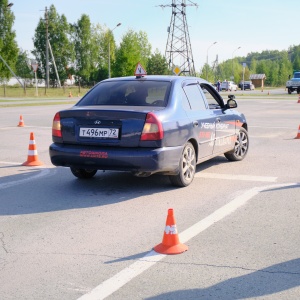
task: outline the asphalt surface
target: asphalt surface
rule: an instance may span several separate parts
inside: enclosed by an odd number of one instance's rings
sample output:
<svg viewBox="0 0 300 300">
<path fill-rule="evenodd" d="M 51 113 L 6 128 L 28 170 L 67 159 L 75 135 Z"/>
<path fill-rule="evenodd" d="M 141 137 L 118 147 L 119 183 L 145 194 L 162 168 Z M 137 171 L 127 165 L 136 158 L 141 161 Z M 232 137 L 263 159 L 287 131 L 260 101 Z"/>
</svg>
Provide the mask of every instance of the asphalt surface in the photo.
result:
<svg viewBox="0 0 300 300">
<path fill-rule="evenodd" d="M 92 180 L 82 181 L 75 178 L 67 168 L 56 168 L 50 162 L 48 148 L 51 142 L 52 119 L 56 111 L 69 107 L 71 104 L 36 106 L 0 107 L 0 132 L 2 144 L 0 154 L 0 299 L 9 300 L 22 299 L 114 299 L 296 299 L 300 298 L 299 222 L 300 194 L 300 170 L 298 129 L 300 124 L 300 107 L 297 94 L 287 95 L 275 95 L 249 96 L 237 97 L 239 111 L 245 113 L 249 125 L 250 147 L 247 157 L 242 162 L 228 162 L 222 155 L 199 165 L 194 182 L 189 187 L 179 189 L 171 186 L 167 177 L 157 175 L 146 178 L 136 178 L 125 172 L 99 172 Z M 162 241 L 168 208 L 173 208 L 180 239 L 189 248 L 186 252 L 176 255 L 159 255 L 151 249 Z M 43 164 L 37 167 L 21 166 L 27 159 L 30 132 L 34 132 L 39 159 Z M 23 116 L 25 127 L 18 127 L 19 115 Z"/>
</svg>

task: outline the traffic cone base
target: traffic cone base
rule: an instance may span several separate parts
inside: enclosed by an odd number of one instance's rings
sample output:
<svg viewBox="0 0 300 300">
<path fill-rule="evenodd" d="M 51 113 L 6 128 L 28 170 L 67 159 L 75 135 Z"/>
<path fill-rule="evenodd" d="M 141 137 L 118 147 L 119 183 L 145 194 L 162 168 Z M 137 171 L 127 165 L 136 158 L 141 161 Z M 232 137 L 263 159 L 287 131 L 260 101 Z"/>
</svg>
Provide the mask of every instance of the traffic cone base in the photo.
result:
<svg viewBox="0 0 300 300">
<path fill-rule="evenodd" d="M 185 245 L 180 243 L 176 245 L 172 246 L 167 246 L 162 243 L 160 244 L 159 244 L 153 248 L 154 250 L 155 251 L 162 254 L 166 254 L 170 255 L 175 254 L 180 254 L 188 250 L 188 246 Z"/>
<path fill-rule="evenodd" d="M 40 161 L 39 162 L 36 146 L 33 132 L 30 133 L 30 138 L 28 150 L 28 154 L 27 161 L 22 164 L 24 166 L 39 166 L 44 164 Z"/>
<path fill-rule="evenodd" d="M 18 127 L 24 127 L 25 126 L 22 115 L 20 115 L 20 117 Z"/>
<path fill-rule="evenodd" d="M 154 247 L 153 250 L 159 253 L 164 254 L 179 254 L 184 252 L 188 250 L 188 246 L 185 245 L 180 243 L 178 235 L 174 216 L 173 211 L 173 209 L 169 209 L 168 212 L 167 220 L 162 243 L 159 244 Z"/>
<path fill-rule="evenodd" d="M 35 159 L 36 160 L 29 161 L 31 160 L 28 160 L 21 165 L 23 166 L 40 166 L 44 164 L 40 161 Z"/>
</svg>

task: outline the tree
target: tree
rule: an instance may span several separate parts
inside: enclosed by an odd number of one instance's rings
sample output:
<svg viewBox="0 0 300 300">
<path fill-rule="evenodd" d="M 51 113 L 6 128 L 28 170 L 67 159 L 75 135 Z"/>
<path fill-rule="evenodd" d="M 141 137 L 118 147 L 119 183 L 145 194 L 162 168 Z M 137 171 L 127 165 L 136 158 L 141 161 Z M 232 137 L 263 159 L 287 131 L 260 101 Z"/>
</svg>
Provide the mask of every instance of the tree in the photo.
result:
<svg viewBox="0 0 300 300">
<path fill-rule="evenodd" d="M 2 58 L 7 64 L 11 69 L 15 69 L 15 64 L 17 60 L 18 52 L 18 48 L 16 40 L 15 42 L 16 35 L 12 28 L 14 21 L 14 16 L 8 6 L 8 0 L 1 0 L 0 3 L 0 54 Z M 4 62 L 0 59 L 0 78 L 9 80 L 13 76 L 11 72 Z"/>
<path fill-rule="evenodd" d="M 288 54 L 290 54 L 290 59 L 289 59 L 292 63 L 292 65 L 293 69 L 290 75 L 294 72 L 293 71 L 299 71 L 300 69 L 300 45 L 297 46 L 289 47 Z"/>
<path fill-rule="evenodd" d="M 257 60 L 254 58 L 253 57 L 250 61 L 249 67 L 251 75 L 252 74 L 256 74 Z"/>
<path fill-rule="evenodd" d="M 224 62 L 223 61 L 220 65 L 219 63 L 219 73 L 222 77 L 221 80 L 225 80 L 225 79 L 229 81 L 231 76 L 232 76 L 232 72 L 233 64 L 232 66 L 233 61 L 232 60 L 228 60 Z"/>
<path fill-rule="evenodd" d="M 279 63 L 279 70 L 278 75 L 279 73 L 278 84 L 276 85 L 280 86 L 281 85 L 285 85 L 285 84 L 288 79 L 289 73 L 290 75 L 293 71 L 293 66 L 291 62 L 288 58 L 288 54 L 287 52 L 283 52 L 282 58 L 280 62 Z"/>
<path fill-rule="evenodd" d="M 92 35 L 95 40 L 96 54 L 95 56 L 96 60 L 96 67 L 92 75 L 91 76 L 91 80 L 95 82 L 97 82 L 105 79 L 108 78 L 108 48 L 107 33 L 107 29 L 102 27 L 100 24 L 95 24 L 97 25 L 92 25 Z M 111 51 L 111 60 L 115 59 L 114 58 L 115 44 L 113 37 L 113 35 L 111 35 L 111 45 L 110 43 Z"/>
<path fill-rule="evenodd" d="M 83 14 L 77 23 L 72 26 L 74 47 L 75 51 L 75 73 L 80 77 L 82 81 L 88 83 L 91 79 L 97 68 L 99 64 L 98 60 L 99 56 L 98 57 L 99 48 L 98 50 L 96 31 L 93 30 L 90 20 L 89 16 Z"/>
<path fill-rule="evenodd" d="M 170 70 L 168 68 L 168 64 L 165 57 L 160 53 L 158 49 L 156 49 L 155 53 L 151 55 L 148 61 L 146 69 L 147 70 L 147 74 L 152 75 L 156 74 L 157 75 L 165 75 L 170 74 Z"/>
<path fill-rule="evenodd" d="M 50 43 L 54 59 L 53 61 L 50 50 L 49 53 L 49 76 L 54 85 L 56 78 L 55 67 L 54 63 L 56 64 L 57 69 L 61 82 L 64 82 L 68 76 L 67 67 L 73 63 L 74 59 L 74 48 L 70 38 L 70 27 L 64 14 L 60 16 L 53 5 L 51 5 L 46 18 L 48 18 L 48 39 Z M 39 67 L 38 74 L 42 77 L 46 78 L 46 28 L 47 24 L 44 19 L 40 18 L 33 40 L 35 49 L 32 53 L 35 55 Z"/>
<path fill-rule="evenodd" d="M 16 75 L 24 79 L 32 79 L 34 76 L 33 72 L 31 69 L 30 60 L 27 51 L 22 51 L 24 50 L 20 49 L 17 59 L 16 64 Z"/>
<path fill-rule="evenodd" d="M 276 62 L 270 62 L 270 67 L 268 75 L 266 81 L 267 84 L 271 86 L 277 86 L 279 83 L 279 64 Z"/>
<path fill-rule="evenodd" d="M 113 71 L 115 76 L 129 76 L 134 74 L 135 67 L 139 61 L 142 66 L 146 67 L 149 58 L 151 54 L 151 46 L 148 41 L 147 34 L 141 31 L 137 33 L 131 30 L 129 30 L 123 37 L 119 47 L 116 52 L 116 61 L 113 65 Z"/>
</svg>

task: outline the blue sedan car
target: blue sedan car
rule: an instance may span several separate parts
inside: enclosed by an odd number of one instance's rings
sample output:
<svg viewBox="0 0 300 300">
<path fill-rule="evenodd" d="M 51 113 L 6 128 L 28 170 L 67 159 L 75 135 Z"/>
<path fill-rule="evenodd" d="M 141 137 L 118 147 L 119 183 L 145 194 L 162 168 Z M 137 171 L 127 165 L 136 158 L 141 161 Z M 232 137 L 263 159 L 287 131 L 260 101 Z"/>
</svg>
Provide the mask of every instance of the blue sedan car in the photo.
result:
<svg viewBox="0 0 300 300">
<path fill-rule="evenodd" d="M 193 180 L 197 164 L 219 155 L 224 155 L 230 161 L 240 161 L 246 156 L 249 146 L 248 128 L 245 116 L 234 109 L 238 106 L 233 95 L 229 95 L 226 104 L 220 95 L 210 83 L 200 78 L 179 76 L 153 76 L 146 76 L 113 78 L 102 81 L 94 87 L 74 106 L 69 109 L 57 112 L 53 120 L 52 136 L 53 142 L 50 146 L 49 150 L 51 161 L 55 166 L 69 167 L 72 173 L 79 178 L 92 178 L 98 170 L 109 170 L 128 171 L 137 176 L 146 177 L 156 173 L 169 176 L 170 180 L 173 185 L 181 187 L 188 186 Z"/>
</svg>

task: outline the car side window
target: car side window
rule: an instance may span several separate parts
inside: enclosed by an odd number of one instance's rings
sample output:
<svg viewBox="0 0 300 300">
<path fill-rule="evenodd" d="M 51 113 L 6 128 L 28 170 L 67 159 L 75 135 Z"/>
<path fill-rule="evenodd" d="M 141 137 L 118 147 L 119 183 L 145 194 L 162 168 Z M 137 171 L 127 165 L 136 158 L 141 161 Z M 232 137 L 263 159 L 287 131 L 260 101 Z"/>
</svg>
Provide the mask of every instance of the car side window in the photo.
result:
<svg viewBox="0 0 300 300">
<path fill-rule="evenodd" d="M 183 108 L 186 111 L 190 111 L 191 109 L 191 107 L 186 95 L 182 89 L 181 92 L 182 90 L 181 95 L 181 100 Z"/>
<path fill-rule="evenodd" d="M 200 84 L 203 94 L 203 96 L 206 100 L 209 106 L 209 109 L 212 109 L 221 108 L 220 101 L 220 99 L 218 99 L 217 94 L 211 89 L 214 89 L 210 86 L 206 84 Z"/>
<path fill-rule="evenodd" d="M 198 84 L 191 84 L 184 86 L 183 89 L 186 95 L 192 110 L 205 110 L 207 109 L 206 104 L 201 94 Z"/>
</svg>

